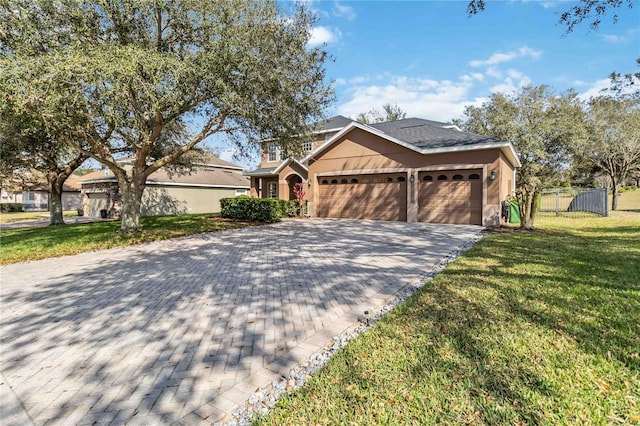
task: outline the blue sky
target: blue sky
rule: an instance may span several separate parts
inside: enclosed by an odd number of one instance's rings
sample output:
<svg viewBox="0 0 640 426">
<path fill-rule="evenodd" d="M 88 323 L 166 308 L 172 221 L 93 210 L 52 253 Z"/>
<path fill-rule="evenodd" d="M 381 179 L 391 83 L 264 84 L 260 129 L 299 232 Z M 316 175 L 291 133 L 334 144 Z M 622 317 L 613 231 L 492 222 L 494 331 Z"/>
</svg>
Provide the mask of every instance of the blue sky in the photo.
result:
<svg viewBox="0 0 640 426">
<path fill-rule="evenodd" d="M 337 97 L 336 104 L 326 112 L 328 116 L 339 114 L 351 117 L 374 108 L 380 109 L 384 103 L 397 104 L 411 116 L 443 121 L 460 118 L 466 105 L 479 105 L 495 92 L 510 92 L 528 84 L 548 84 L 561 92 L 574 87 L 585 99 L 607 86 L 609 74 L 613 71 L 624 73 L 640 71 L 635 61 L 640 55 L 640 7 L 618 9 L 619 23 L 612 23 L 611 14 L 605 17 L 597 31 L 591 31 L 586 22 L 567 35 L 564 27 L 558 23 L 559 15 L 578 1 L 488 1 L 484 12 L 472 17 L 466 16 L 467 1 L 326 1 L 312 0 L 307 2 L 320 18 L 313 28 L 311 45 L 322 45 L 334 57 L 326 66 L 328 79 L 332 80 Z M 229 157 L 230 152 L 224 152 L 222 158 Z"/>
</svg>

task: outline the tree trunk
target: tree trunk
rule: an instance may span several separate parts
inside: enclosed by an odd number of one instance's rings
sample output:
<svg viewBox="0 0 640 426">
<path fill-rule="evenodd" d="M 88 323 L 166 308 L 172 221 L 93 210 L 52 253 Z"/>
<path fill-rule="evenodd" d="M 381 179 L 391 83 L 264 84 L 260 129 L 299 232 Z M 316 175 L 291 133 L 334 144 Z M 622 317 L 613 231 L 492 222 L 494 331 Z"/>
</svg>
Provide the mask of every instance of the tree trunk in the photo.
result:
<svg viewBox="0 0 640 426">
<path fill-rule="evenodd" d="M 122 199 L 121 224 L 120 233 L 125 233 L 140 232 L 141 230 L 140 222 L 142 199 L 144 188 L 144 183 L 140 184 L 131 183 L 126 185 L 120 185 L 120 190 Z"/>
<path fill-rule="evenodd" d="M 535 202 L 537 195 L 537 191 L 524 188 L 519 192 L 518 197 L 518 201 L 521 215 L 521 219 L 520 228 L 530 230 L 534 228 L 535 210 Z"/>
<path fill-rule="evenodd" d="M 616 211 L 618 208 L 618 200 L 620 193 L 619 195 L 618 183 L 614 176 L 611 176 L 612 186 L 612 211 Z"/>
<path fill-rule="evenodd" d="M 50 214 L 50 225 L 54 226 L 59 225 L 64 225 L 62 202 L 62 198 L 63 186 L 64 180 L 56 178 L 57 179 L 50 179 L 49 184 L 49 192 Z"/>
</svg>

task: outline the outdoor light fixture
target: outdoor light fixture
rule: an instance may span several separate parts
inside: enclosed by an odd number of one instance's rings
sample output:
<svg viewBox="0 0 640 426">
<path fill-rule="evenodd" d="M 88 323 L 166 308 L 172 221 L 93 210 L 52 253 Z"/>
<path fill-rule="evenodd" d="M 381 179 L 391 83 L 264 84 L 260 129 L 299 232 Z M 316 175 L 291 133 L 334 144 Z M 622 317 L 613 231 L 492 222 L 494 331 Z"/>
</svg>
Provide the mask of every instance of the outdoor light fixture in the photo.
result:
<svg viewBox="0 0 640 426">
<path fill-rule="evenodd" d="M 415 181 L 415 177 L 412 173 L 410 176 L 410 182 L 413 183 Z"/>
<path fill-rule="evenodd" d="M 492 182 L 493 181 L 496 179 L 496 172 L 494 169 L 490 174 L 489 178 Z"/>
<path fill-rule="evenodd" d="M 311 186 L 311 181 L 309 178 L 307 181 L 307 185 L 310 186 Z"/>
</svg>

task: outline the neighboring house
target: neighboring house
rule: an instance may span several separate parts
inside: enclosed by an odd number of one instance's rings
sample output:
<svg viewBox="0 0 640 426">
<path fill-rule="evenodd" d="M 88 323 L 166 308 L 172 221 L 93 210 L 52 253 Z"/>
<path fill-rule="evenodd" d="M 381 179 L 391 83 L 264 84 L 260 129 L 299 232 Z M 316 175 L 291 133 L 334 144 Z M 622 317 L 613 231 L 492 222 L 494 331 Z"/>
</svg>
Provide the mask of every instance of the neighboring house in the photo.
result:
<svg viewBox="0 0 640 426">
<path fill-rule="evenodd" d="M 23 211 L 49 211 L 49 191 L 47 186 L 38 186 L 23 192 L 22 197 Z M 62 204 L 63 210 L 75 210 L 81 207 L 81 193 L 79 181 L 81 177 L 76 175 L 72 175 L 63 183 Z"/>
<path fill-rule="evenodd" d="M 220 198 L 249 194 L 249 182 L 242 172 L 242 168 L 211 155 L 207 157 L 190 172 L 183 174 L 169 172 L 162 168 L 148 176 L 143 196 L 141 212 L 143 216 L 166 215 L 171 214 L 220 212 Z M 106 169 L 87 174 L 81 179 L 83 206 L 86 216 L 101 217 L 100 210 L 106 210 L 108 217 L 119 217 L 121 206 L 121 200 L 116 179 L 110 171 Z M 126 165 L 128 160 L 124 160 L 120 162 Z"/>
<path fill-rule="evenodd" d="M 0 191 L 0 203 L 22 203 L 22 191 L 14 191 L 9 189 L 1 188 Z"/>
<path fill-rule="evenodd" d="M 298 181 L 306 183 L 309 216 L 324 217 L 464 224 L 495 225 L 500 223 L 500 204 L 515 190 L 515 168 L 521 166 L 511 143 L 460 131 L 455 125 L 416 118 L 366 125 L 338 116 L 318 124 L 311 141 L 305 143 L 306 156 L 301 159 L 280 159 L 278 146 L 272 143 L 263 155 L 260 168 L 246 174 L 251 177 L 251 194 L 255 197 L 293 199 L 292 188 Z"/>
</svg>

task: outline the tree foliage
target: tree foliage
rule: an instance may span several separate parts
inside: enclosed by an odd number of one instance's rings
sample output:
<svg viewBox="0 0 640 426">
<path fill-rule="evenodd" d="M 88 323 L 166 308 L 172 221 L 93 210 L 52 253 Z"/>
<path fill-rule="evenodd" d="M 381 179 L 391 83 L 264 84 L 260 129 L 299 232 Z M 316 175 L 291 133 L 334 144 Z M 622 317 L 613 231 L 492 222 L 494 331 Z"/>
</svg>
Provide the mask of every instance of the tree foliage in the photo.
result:
<svg viewBox="0 0 640 426">
<path fill-rule="evenodd" d="M 604 172 L 609 178 L 613 193 L 612 210 L 617 210 L 618 204 L 619 188 L 633 172 L 640 170 L 640 97 L 631 95 L 617 98 L 606 96 L 601 96 L 590 100 L 588 115 L 588 137 L 577 153 L 581 161 L 591 165 L 597 170 Z"/>
<path fill-rule="evenodd" d="M 89 156 L 74 150 L 69 145 L 57 140 L 48 133 L 38 120 L 27 114 L 12 114 L 10 109 L 5 107 L 0 109 L 0 174 L 6 179 L 20 179 L 24 185 L 26 179 L 30 180 L 29 184 L 33 186 L 39 184 L 46 183 L 49 195 L 50 226 L 64 224 L 62 205 L 63 184 L 71 175 Z"/>
<path fill-rule="evenodd" d="M 79 2 L 40 0 L 13 0 L 0 3 L 0 93 L 23 110 L 35 113 L 47 131 L 58 139 L 81 141 L 75 149 L 109 167 L 117 179 L 123 200 L 122 231 L 138 230 L 141 199 L 147 177 L 156 170 L 174 162 L 211 135 L 220 133 L 231 138 L 241 152 L 258 148 L 262 140 L 277 139 L 284 148 L 294 148 L 310 130 L 308 124 L 320 118 L 324 109 L 332 99 L 331 89 L 324 83 L 326 53 L 319 48 L 309 48 L 310 29 L 315 17 L 303 6 L 291 6 L 288 13 L 274 0 L 204 0 L 174 1 L 102 0 Z M 134 163 L 126 167 L 116 160 L 128 155 Z"/>
<path fill-rule="evenodd" d="M 613 10 L 612 22 L 616 23 L 619 18 L 618 10 L 623 8 L 632 9 L 634 5 L 634 0 L 582 0 L 560 14 L 559 23 L 566 26 L 566 32 L 569 33 L 573 31 L 575 27 L 581 24 L 585 21 L 589 21 L 589 27 L 593 30 L 597 30 L 601 23 L 603 18 Z M 486 4 L 485 0 L 470 0 L 467 7 L 467 12 L 469 16 L 475 15 L 485 10 Z"/>
<path fill-rule="evenodd" d="M 392 121 L 403 119 L 406 117 L 406 112 L 400 108 L 397 104 L 392 106 L 392 105 L 388 103 L 383 106 L 383 111 L 381 112 L 374 108 L 367 112 L 358 114 L 355 119 L 358 123 L 368 124 Z"/>
<path fill-rule="evenodd" d="M 558 96 L 547 85 L 523 87 L 519 92 L 511 95 L 499 93 L 493 94 L 489 100 L 479 107 L 470 106 L 465 109 L 465 119 L 459 122 L 461 128 L 465 131 L 484 135 L 511 142 L 519 156 L 522 166 L 517 169 L 516 184 L 516 194 L 521 212 L 521 227 L 530 228 L 534 226 L 536 202 L 541 190 L 552 182 L 564 168 L 570 164 L 574 149 L 585 137 L 584 124 L 584 112 L 576 93 L 571 91 Z"/>
</svg>

